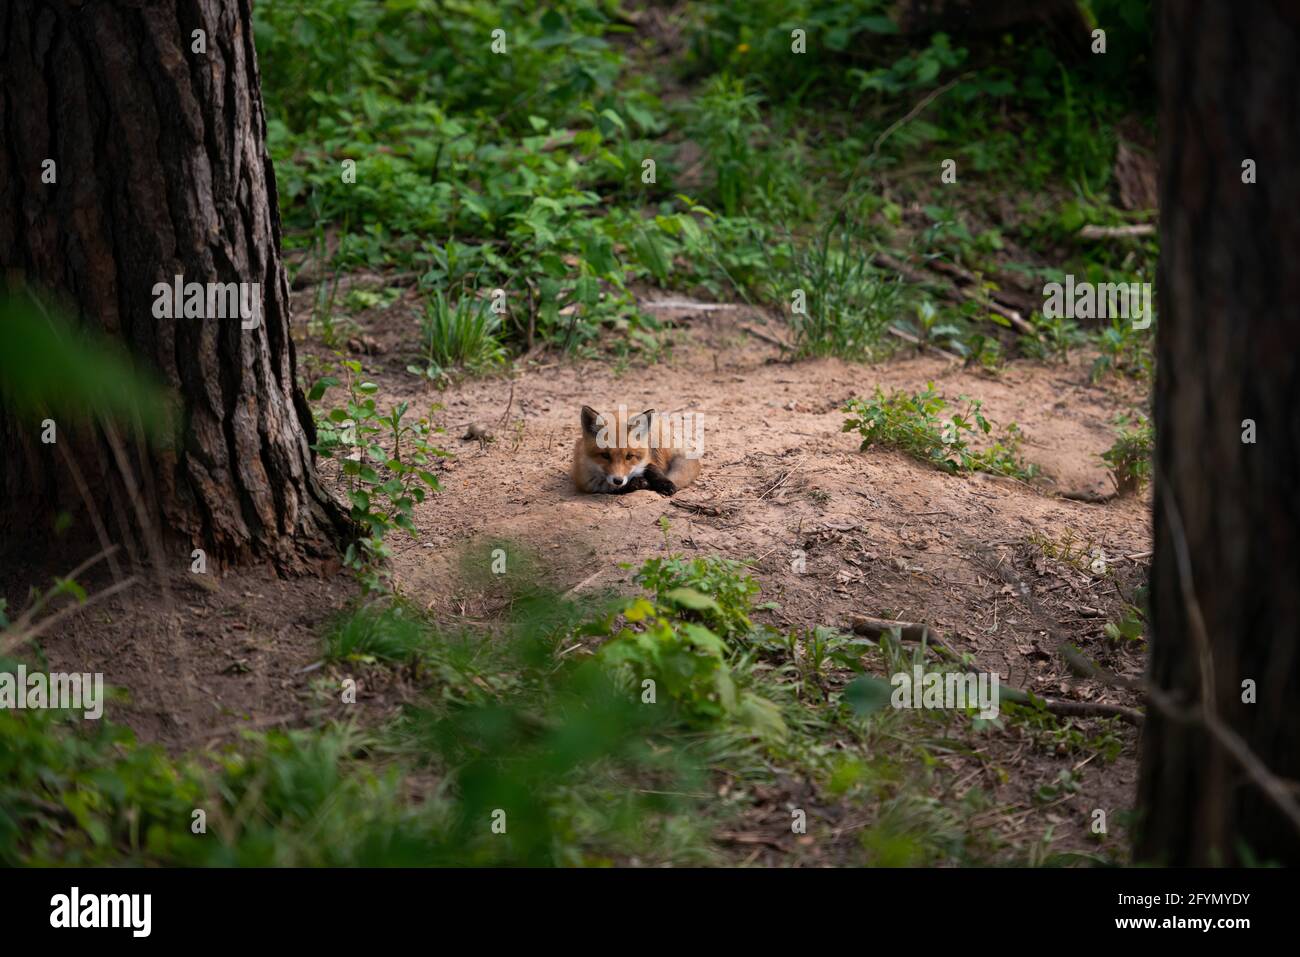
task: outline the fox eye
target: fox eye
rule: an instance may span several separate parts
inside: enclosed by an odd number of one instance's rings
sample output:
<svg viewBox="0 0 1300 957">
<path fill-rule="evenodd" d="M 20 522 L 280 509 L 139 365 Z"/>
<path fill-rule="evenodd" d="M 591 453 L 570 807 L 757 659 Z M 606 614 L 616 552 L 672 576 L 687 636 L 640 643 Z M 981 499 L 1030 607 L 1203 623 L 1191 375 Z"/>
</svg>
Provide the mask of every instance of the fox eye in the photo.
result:
<svg viewBox="0 0 1300 957">
<path fill-rule="evenodd" d="M 612 461 L 612 454 L 608 451 L 604 451 L 606 452 L 601 453 L 602 457 L 605 461 Z"/>
</svg>

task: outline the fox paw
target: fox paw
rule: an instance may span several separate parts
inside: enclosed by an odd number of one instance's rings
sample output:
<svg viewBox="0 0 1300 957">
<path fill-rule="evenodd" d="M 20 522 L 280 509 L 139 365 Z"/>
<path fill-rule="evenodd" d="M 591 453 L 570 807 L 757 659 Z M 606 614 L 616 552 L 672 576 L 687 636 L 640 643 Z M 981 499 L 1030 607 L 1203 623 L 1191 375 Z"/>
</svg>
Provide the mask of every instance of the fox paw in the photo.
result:
<svg viewBox="0 0 1300 957">
<path fill-rule="evenodd" d="M 664 475 L 655 473 L 646 475 L 646 483 L 648 488 L 662 495 L 671 497 L 677 490 L 676 485 Z"/>
</svg>

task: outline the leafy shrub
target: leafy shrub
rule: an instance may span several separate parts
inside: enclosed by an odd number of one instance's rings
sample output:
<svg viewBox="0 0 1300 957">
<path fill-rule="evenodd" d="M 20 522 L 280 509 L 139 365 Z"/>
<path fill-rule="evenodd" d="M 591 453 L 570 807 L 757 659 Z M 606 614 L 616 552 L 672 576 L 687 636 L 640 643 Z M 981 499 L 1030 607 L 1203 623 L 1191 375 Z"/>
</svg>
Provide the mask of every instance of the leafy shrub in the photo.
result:
<svg viewBox="0 0 1300 957">
<path fill-rule="evenodd" d="M 379 386 L 361 378 L 362 364 L 352 359 L 340 363 L 347 383 L 330 374 L 316 381 L 307 397 L 318 402 L 329 388 L 343 385 L 348 395 L 343 405 L 316 414 L 317 441 L 312 450 L 327 457 L 338 457 L 351 507 L 350 516 L 364 532 L 360 540 L 349 545 L 343 564 L 354 571 L 367 591 L 385 591 L 384 563 L 391 553 L 384 539 L 396 527 L 414 536 L 418 533 L 412 520 L 414 506 L 424 500 L 427 489 L 439 491 L 438 477 L 430 471 L 433 459 L 450 454 L 432 444 L 431 437 L 438 431 L 426 416 L 417 420 L 408 419 L 409 403 L 401 402 L 385 413 L 380 411 L 375 399 Z"/>
<path fill-rule="evenodd" d="M 753 626 L 748 615 L 754 596 L 759 592 L 759 585 L 747 572 L 747 565 L 743 562 L 711 556 L 688 559 L 675 555 L 664 558 L 653 558 L 645 561 L 635 576 L 637 582 L 653 592 L 659 601 L 691 612 L 722 637 L 731 638 L 745 634 Z"/>
<path fill-rule="evenodd" d="M 1150 481 L 1154 441 L 1154 428 L 1148 417 L 1138 411 L 1131 415 L 1121 414 L 1113 421 L 1118 426 L 1115 443 L 1101 457 L 1108 466 L 1118 494 L 1125 495 L 1139 490 Z"/>
<path fill-rule="evenodd" d="M 930 384 L 922 392 L 910 395 L 899 391 L 887 397 L 878 387 L 873 399 L 854 398 L 842 409 L 850 414 L 841 431 L 857 431 L 863 436 L 862 449 L 878 443 L 899 449 L 926 463 L 952 473 L 981 471 L 1029 480 L 1037 475 L 1038 467 L 1025 462 L 1019 451 L 1024 437 L 1014 422 L 1006 427 L 1001 438 L 982 450 L 972 449 L 968 438 L 989 436 L 993 426 L 982 414 L 982 400 L 959 395 L 957 401 L 962 407 L 945 419 L 943 414 L 949 405 Z"/>
</svg>

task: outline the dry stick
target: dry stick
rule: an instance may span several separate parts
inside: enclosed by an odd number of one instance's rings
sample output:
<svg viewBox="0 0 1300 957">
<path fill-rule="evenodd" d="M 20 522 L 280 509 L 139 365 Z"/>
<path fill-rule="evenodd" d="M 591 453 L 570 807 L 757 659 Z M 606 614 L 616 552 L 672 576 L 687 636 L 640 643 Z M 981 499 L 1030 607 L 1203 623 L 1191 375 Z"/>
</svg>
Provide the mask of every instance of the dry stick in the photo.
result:
<svg viewBox="0 0 1300 957">
<path fill-rule="evenodd" d="M 926 343 L 917 337 L 907 333 L 892 326 L 888 326 L 886 331 L 894 336 L 912 344 L 930 349 L 947 359 L 956 362 L 961 362 L 964 360 L 954 354 L 930 343 Z"/>
<path fill-rule="evenodd" d="M 92 498 L 82 472 L 67 447 L 67 443 L 59 443 L 59 449 L 82 498 L 102 549 L 101 553 L 108 559 L 110 570 L 115 581 L 121 581 L 123 577 L 121 568 L 115 556 L 118 547 L 111 543 L 100 512 Z"/>
<path fill-rule="evenodd" d="M 764 499 L 787 481 L 799 469 L 804 461 L 802 457 L 797 463 L 788 470 L 774 483 L 765 490 L 762 494 L 757 497 L 759 501 Z"/>
<path fill-rule="evenodd" d="M 723 517 L 724 513 L 721 509 L 715 506 L 681 500 L 674 498 L 669 501 L 672 506 L 702 514 L 718 517 Z"/>
<path fill-rule="evenodd" d="M 878 155 L 880 148 L 888 137 L 904 125 L 914 119 L 937 98 L 950 90 L 963 81 L 974 75 L 973 71 L 957 77 L 933 91 L 918 102 L 908 113 L 885 129 L 876 140 L 867 159 L 871 159 Z"/>
<path fill-rule="evenodd" d="M 940 259 L 929 259 L 926 264 L 929 269 L 953 276 L 961 285 L 974 285 L 979 286 L 981 280 L 975 274 L 956 264 Z M 1015 297 L 1001 289 L 986 289 L 982 292 L 991 299 L 1010 309 L 1019 310 L 1025 307 L 1026 302 L 1033 302 L 1026 296 Z"/>
<path fill-rule="evenodd" d="M 736 325 L 741 329 L 749 333 L 759 339 L 775 345 L 785 351 L 792 351 L 793 347 L 780 339 L 749 324 L 741 322 Z"/>
<path fill-rule="evenodd" d="M 499 425 L 503 427 L 507 424 L 509 415 L 512 408 L 516 381 L 513 376 L 510 381 L 510 390 L 508 403 L 505 411 L 499 421 Z"/>
<path fill-rule="evenodd" d="M 913 284 L 933 284 L 942 285 L 944 297 L 954 301 L 971 301 L 1007 319 L 1012 326 L 1024 334 L 1038 338 L 1038 332 L 1015 309 L 1009 308 L 980 295 L 943 281 L 940 277 L 931 277 L 914 269 L 888 253 L 878 252 L 873 257 L 873 262 L 879 266 L 896 272 Z"/>
<path fill-rule="evenodd" d="M 853 616 L 852 628 L 853 632 L 871 637 L 877 637 L 897 630 L 902 641 L 927 644 L 955 662 L 962 662 L 962 656 L 932 634 L 928 626 L 924 624 L 875 618 L 864 616 Z M 1016 688 L 1009 689 L 1041 702 L 1048 712 L 1061 715 L 1118 717 L 1134 725 L 1141 725 L 1144 717 L 1140 711 L 1124 706 L 1098 702 L 1080 702 L 1044 697 Z"/>
<path fill-rule="evenodd" d="M 14 632 L 26 629 L 34 618 L 46 604 L 51 594 L 47 591 L 36 599 L 30 607 L 25 610 L 11 626 Z M 111 545 L 84 561 L 70 572 L 65 578 L 72 580 L 101 560 L 112 556 L 120 547 L 116 545 Z"/>
<path fill-rule="evenodd" d="M 852 629 L 855 633 L 874 638 L 878 638 L 895 630 L 899 632 L 900 640 L 917 643 L 923 642 L 933 647 L 946 657 L 959 662 L 963 660 L 961 655 L 936 636 L 928 626 L 924 624 L 854 615 L 852 619 Z"/>
<path fill-rule="evenodd" d="M 1077 234 L 1080 239 L 1099 239 L 1133 237 L 1142 237 L 1156 234 L 1158 228 L 1153 224 L 1131 224 L 1133 225 L 1110 226 L 1086 225 Z"/>
<path fill-rule="evenodd" d="M 1246 742 L 1214 714 L 1195 710 L 1178 708 L 1171 696 L 1153 686 L 1147 686 L 1148 699 L 1168 718 L 1184 723 L 1200 723 L 1237 762 L 1263 793 L 1300 833 L 1300 806 L 1292 796 L 1286 783 L 1276 775 L 1255 755 Z"/>
<path fill-rule="evenodd" d="M 565 598 L 577 592 L 603 574 L 605 570 L 602 568 L 586 578 L 571 587 L 562 593 L 561 597 Z"/>
<path fill-rule="evenodd" d="M 169 606 L 173 605 L 170 587 L 167 579 L 162 540 L 140 495 L 140 491 L 122 443 L 112 422 L 102 418 L 101 425 L 135 512 L 153 561 L 159 585 L 165 601 Z"/>
</svg>

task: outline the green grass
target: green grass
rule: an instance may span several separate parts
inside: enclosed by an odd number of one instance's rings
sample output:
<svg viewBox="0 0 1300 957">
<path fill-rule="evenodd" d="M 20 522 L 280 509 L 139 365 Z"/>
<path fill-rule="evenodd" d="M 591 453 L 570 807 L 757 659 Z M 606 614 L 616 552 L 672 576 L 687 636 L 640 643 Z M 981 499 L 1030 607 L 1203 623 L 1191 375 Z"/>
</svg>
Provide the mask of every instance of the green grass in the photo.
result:
<svg viewBox="0 0 1300 957">
<path fill-rule="evenodd" d="M 717 864 L 728 859 L 711 835 L 756 811 L 756 791 L 778 780 L 802 780 L 810 833 L 828 839 L 818 808 L 832 804 L 866 821 L 859 840 L 839 846 L 843 862 L 870 865 L 1008 862 L 1024 854 L 975 822 L 998 807 L 977 788 L 958 803 L 939 800 L 945 775 L 934 757 L 950 748 L 953 733 L 982 733 L 967 715 L 860 707 L 847 682 L 925 664 L 920 650 L 885 638 L 879 644 L 826 629 L 788 635 L 751 622 L 758 587 L 739 562 L 672 555 L 637 569 L 645 592 L 573 603 L 520 580 L 512 583 L 514 614 L 492 629 L 447 635 L 406 605 L 373 599 L 336 621 L 324 636 L 326 667 L 314 680 L 315 708 L 330 713 L 317 728 L 284 732 L 246 732 L 216 751 L 172 757 L 109 720 L 92 722 L 50 711 L 0 711 L 0 862 L 7 864 L 100 864 L 287 866 Z M 342 678 L 368 683 L 382 669 L 404 685 L 402 714 L 363 729 L 339 702 Z M 1101 749 L 1109 761 L 1111 738 L 1081 738 L 1049 717 L 1033 717 L 1045 748 Z M 718 781 L 729 782 L 729 797 L 718 798 Z M 790 826 L 776 820 L 774 838 Z"/>
<path fill-rule="evenodd" d="M 1026 462 L 1020 452 L 1023 435 L 1014 423 L 1007 424 L 999 437 L 981 449 L 972 446 L 971 439 L 984 440 L 993 432 L 993 424 L 982 414 L 982 400 L 959 395 L 953 412 L 931 383 L 921 392 L 909 395 L 900 391 L 887 396 L 878 388 L 872 399 L 853 398 L 842 410 L 849 414 L 842 431 L 857 431 L 862 437 L 862 450 L 876 444 L 898 449 L 921 461 L 951 473 L 982 471 L 1028 481 L 1037 475 L 1038 467 Z"/>
<path fill-rule="evenodd" d="M 463 292 L 453 307 L 439 289 L 426 303 L 421 325 L 422 348 L 429 373 L 434 378 L 445 369 L 456 367 L 481 368 L 501 360 L 502 349 L 497 337 L 501 321 L 492 308 L 493 299 L 478 299 L 471 293 Z"/>
</svg>

